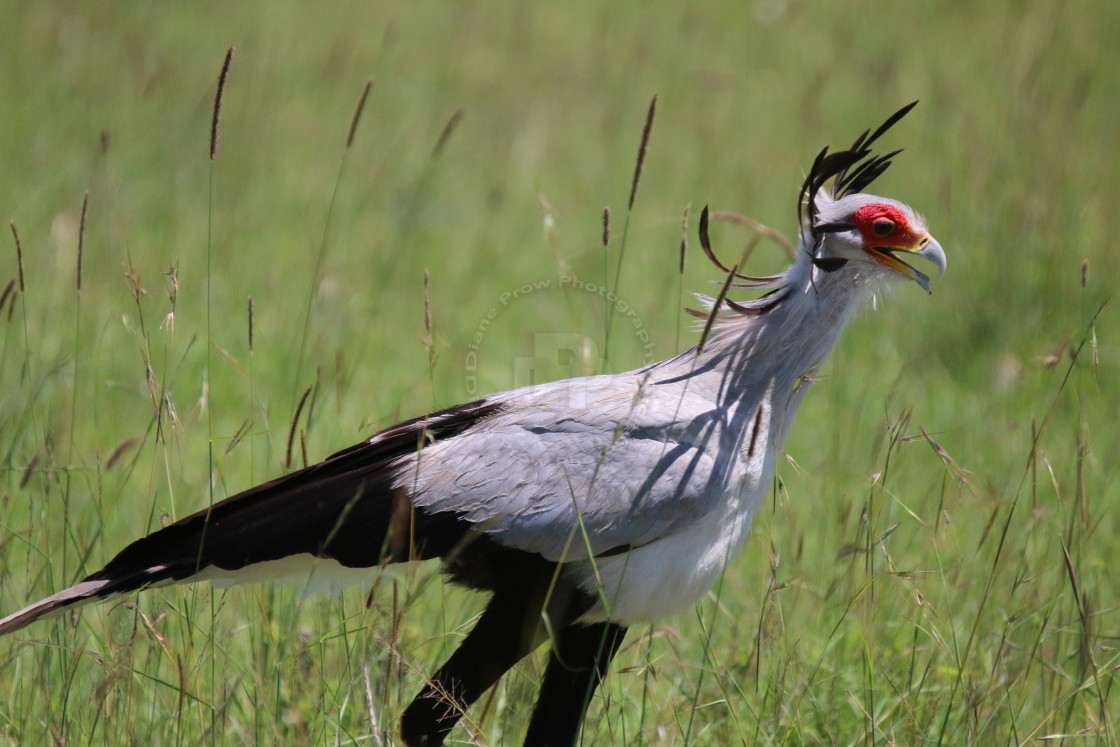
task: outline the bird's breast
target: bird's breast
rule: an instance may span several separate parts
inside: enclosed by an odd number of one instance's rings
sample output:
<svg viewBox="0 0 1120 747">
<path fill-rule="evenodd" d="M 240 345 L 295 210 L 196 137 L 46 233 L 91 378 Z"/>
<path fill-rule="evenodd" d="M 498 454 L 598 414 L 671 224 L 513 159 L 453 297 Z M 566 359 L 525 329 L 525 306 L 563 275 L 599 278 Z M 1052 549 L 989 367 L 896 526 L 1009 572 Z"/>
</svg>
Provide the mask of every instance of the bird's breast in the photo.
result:
<svg viewBox="0 0 1120 747">
<path fill-rule="evenodd" d="M 627 625 L 648 623 L 683 612 L 697 603 L 718 580 L 745 540 L 754 516 L 770 486 L 774 468 L 775 432 L 770 423 L 771 408 L 763 407 L 753 416 L 751 433 L 746 433 L 737 452 L 720 455 L 730 463 L 726 481 L 719 486 L 721 493 L 714 509 L 690 524 L 662 538 L 624 554 L 598 559 L 594 568 L 590 563 L 578 564 L 579 584 L 602 601 L 584 617 L 585 623 L 608 619 Z"/>
<path fill-rule="evenodd" d="M 711 514 L 686 528 L 627 553 L 599 559 L 595 570 L 588 564 L 579 564 L 580 586 L 601 600 L 585 617 L 585 623 L 608 619 L 627 625 L 649 623 L 683 612 L 698 602 L 716 582 L 740 546 L 750 526 L 752 511 L 729 510 Z"/>
</svg>

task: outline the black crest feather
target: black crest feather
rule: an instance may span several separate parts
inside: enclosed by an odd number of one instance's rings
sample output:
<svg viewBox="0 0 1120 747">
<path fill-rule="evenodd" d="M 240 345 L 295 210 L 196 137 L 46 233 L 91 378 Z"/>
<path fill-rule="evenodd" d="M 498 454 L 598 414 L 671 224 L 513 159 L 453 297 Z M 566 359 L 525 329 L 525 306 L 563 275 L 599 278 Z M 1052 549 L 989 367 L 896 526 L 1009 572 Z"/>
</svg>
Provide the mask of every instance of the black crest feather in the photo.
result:
<svg viewBox="0 0 1120 747">
<path fill-rule="evenodd" d="M 827 146 L 818 154 L 803 184 L 798 201 L 798 221 L 803 225 L 807 222 L 815 236 L 818 232 L 815 222 L 817 212 L 816 195 L 831 178 L 833 183 L 829 194 L 835 199 L 863 191 L 890 166 L 893 158 L 900 150 L 877 156 L 872 155 L 871 146 L 914 107 L 918 102 L 914 101 L 895 112 L 873 131 L 866 130 L 857 138 L 849 149 L 830 153 Z"/>
<path fill-rule="evenodd" d="M 830 153 L 827 146 L 817 154 L 799 193 L 797 210 L 800 224 L 809 228 L 818 247 L 825 234 L 851 230 L 853 226 L 846 223 L 817 224 L 816 194 L 831 180 L 830 196 L 835 200 L 862 191 L 889 167 L 898 150 L 881 155 L 873 155 L 870 147 L 916 105 L 917 100 L 899 109 L 873 131 L 865 130 L 848 149 Z M 788 288 L 783 285 L 785 275 L 756 277 L 740 273 L 741 260 L 730 266 L 721 261 L 713 251 L 709 231 L 709 210 L 706 205 L 700 215 L 698 232 L 701 248 L 709 261 L 727 275 L 716 298 L 699 296 L 709 310 L 684 309 L 691 315 L 706 321 L 697 350 L 698 354 L 722 311 L 729 317 L 758 316 L 777 308 L 788 295 Z M 813 256 L 814 271 L 835 272 L 847 263 L 847 259 Z M 727 297 L 729 289 L 769 289 L 766 294 L 752 301 L 736 302 Z"/>
</svg>

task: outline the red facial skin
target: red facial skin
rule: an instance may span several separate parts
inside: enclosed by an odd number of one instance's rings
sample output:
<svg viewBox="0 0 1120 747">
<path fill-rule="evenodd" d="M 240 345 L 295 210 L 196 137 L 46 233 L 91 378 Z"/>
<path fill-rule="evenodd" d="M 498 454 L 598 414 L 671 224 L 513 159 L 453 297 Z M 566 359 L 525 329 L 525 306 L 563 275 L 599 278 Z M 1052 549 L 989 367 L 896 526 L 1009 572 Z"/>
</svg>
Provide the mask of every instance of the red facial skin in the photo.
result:
<svg viewBox="0 0 1120 747">
<path fill-rule="evenodd" d="M 893 206 L 885 204 L 869 204 L 858 209 L 853 216 L 853 223 L 860 231 L 868 247 L 907 248 L 914 247 L 923 237 L 914 233 L 907 218 L 903 212 Z"/>
</svg>

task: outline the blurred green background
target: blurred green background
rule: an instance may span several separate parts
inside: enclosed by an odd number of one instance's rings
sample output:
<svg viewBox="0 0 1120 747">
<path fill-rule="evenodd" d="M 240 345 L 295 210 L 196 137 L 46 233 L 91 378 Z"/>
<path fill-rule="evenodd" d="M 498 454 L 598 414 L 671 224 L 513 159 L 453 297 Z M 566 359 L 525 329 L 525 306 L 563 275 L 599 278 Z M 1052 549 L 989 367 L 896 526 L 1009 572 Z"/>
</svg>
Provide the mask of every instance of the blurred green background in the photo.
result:
<svg viewBox="0 0 1120 747">
<path fill-rule="evenodd" d="M 950 261 L 932 296 L 901 287 L 855 319 L 799 415 L 774 495 L 721 588 L 692 615 L 634 632 L 588 722 L 586 744 L 1017 744 L 1042 737 L 1114 744 L 1120 618 L 1116 609 L 1118 378 L 1116 207 L 1120 186 L 1120 6 L 1110 2 L 838 3 L 780 2 L 650 4 L 431 2 L 408 3 L 11 3 L 0 36 L 0 213 L 19 230 L 23 267 L 11 238 L 0 256 L 0 287 L 14 282 L 0 309 L 0 452 L 3 456 L 0 599 L 7 613 L 94 570 L 133 537 L 309 459 L 314 461 L 400 419 L 539 378 L 585 373 L 602 354 L 603 298 L 560 282 L 562 272 L 600 286 L 625 242 L 620 292 L 649 343 L 616 321 L 609 366 L 622 371 L 694 344 L 697 332 L 679 309 L 718 276 L 695 249 L 700 206 L 748 214 L 792 237 L 802 175 L 822 145 L 841 147 L 908 101 L 922 102 L 881 144 L 906 149 L 874 189 L 922 211 Z M 446 586 L 428 569 L 401 582 L 303 602 L 275 588 L 163 590 L 31 628 L 0 647 L 0 738 L 8 743 L 391 743 L 398 711 L 470 624 L 481 600 Z M 537 657 L 507 678 L 455 739 L 517 745 L 542 663 Z M 216 159 L 207 158 L 211 111 L 222 56 L 234 44 Z M 652 95 L 659 101 L 633 214 L 626 209 L 642 125 Z M 713 226 L 716 249 L 732 257 L 754 236 L 737 226 Z M 785 254 L 763 241 L 747 268 L 757 274 L 780 270 Z M 556 339 L 584 345 L 573 360 L 540 354 Z M 346 136 L 365 83 L 374 82 L 349 149 Z M 683 279 L 676 270 L 687 204 L 689 252 Z M 601 248 L 603 207 L 612 209 L 611 246 Z"/>
</svg>

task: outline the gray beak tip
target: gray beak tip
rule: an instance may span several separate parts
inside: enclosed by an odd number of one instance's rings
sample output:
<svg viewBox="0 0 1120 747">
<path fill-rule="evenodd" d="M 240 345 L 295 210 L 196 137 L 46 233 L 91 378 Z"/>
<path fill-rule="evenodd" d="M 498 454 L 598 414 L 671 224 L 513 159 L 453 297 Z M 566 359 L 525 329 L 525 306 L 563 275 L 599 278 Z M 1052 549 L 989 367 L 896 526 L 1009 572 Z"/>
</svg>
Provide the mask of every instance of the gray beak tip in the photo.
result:
<svg viewBox="0 0 1120 747">
<path fill-rule="evenodd" d="M 934 238 L 930 237 L 927 243 L 917 255 L 933 263 L 939 269 L 939 277 L 943 276 L 946 270 L 947 264 L 947 259 L 943 249 L 939 243 Z"/>
</svg>

